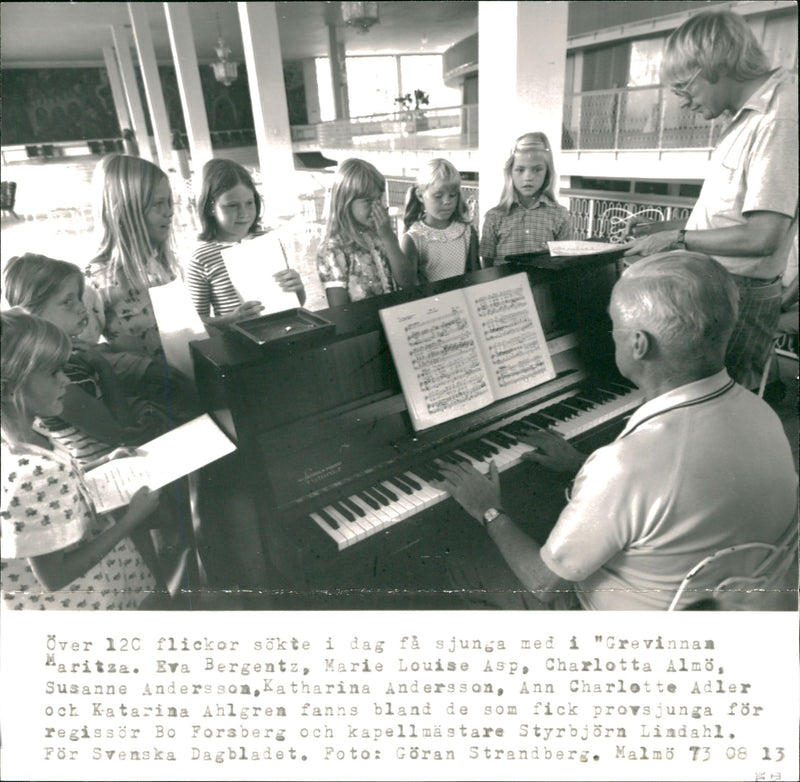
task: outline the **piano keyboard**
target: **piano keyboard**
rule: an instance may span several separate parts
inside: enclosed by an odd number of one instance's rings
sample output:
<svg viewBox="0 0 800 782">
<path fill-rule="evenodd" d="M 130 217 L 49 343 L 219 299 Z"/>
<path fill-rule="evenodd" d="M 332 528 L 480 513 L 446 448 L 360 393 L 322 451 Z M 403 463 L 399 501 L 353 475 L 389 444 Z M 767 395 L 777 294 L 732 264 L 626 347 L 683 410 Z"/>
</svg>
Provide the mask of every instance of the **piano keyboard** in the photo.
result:
<svg viewBox="0 0 800 782">
<path fill-rule="evenodd" d="M 500 473 L 522 462 L 522 454 L 532 449 L 515 437 L 529 427 L 551 430 L 571 439 L 637 408 L 644 400 L 642 391 L 621 384 L 609 383 L 600 388 L 566 394 L 539 407 L 525 410 L 506 420 L 496 428 L 436 457 L 428 462 L 378 482 L 367 488 L 343 497 L 310 514 L 310 518 L 333 540 L 339 551 L 347 548 L 448 498 L 448 493 L 434 487 L 431 483 L 443 477 L 437 471 L 437 461 L 458 461 L 471 464 L 482 473 L 487 473 L 489 462 L 494 461 Z"/>
</svg>

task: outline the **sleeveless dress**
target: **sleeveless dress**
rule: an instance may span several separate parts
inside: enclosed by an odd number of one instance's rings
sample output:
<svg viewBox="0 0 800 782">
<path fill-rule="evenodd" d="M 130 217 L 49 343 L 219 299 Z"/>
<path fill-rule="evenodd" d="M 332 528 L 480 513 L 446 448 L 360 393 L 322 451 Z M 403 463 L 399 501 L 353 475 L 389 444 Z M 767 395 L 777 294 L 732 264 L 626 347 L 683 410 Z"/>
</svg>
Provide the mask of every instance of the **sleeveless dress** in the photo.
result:
<svg viewBox="0 0 800 782">
<path fill-rule="evenodd" d="M 420 283 L 437 281 L 445 278 L 465 274 L 471 233 L 470 225 L 455 221 L 443 229 L 432 228 L 420 220 L 410 227 L 407 233 L 416 247 L 419 259 L 418 273 Z"/>
</svg>

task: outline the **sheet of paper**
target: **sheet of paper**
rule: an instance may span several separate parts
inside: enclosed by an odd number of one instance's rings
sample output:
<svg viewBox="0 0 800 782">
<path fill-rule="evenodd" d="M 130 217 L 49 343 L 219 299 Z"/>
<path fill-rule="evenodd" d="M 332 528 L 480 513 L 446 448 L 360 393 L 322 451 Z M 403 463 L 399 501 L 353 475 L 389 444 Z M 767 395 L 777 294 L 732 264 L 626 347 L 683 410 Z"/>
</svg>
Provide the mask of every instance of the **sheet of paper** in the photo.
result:
<svg viewBox="0 0 800 782">
<path fill-rule="evenodd" d="M 529 389 L 555 377 L 555 372 L 534 301 L 527 274 L 522 273 L 483 284 L 464 288 L 463 292 L 469 303 L 476 327 L 483 339 L 487 361 L 487 368 L 493 377 L 496 395 L 500 398 Z"/>
<path fill-rule="evenodd" d="M 580 240 L 565 240 L 561 241 L 550 241 L 546 243 L 551 256 L 574 256 L 603 253 L 619 250 L 624 245 L 603 242 Z"/>
<path fill-rule="evenodd" d="M 194 380 L 194 371 L 189 346 L 189 341 L 208 338 L 208 334 L 202 321 L 194 307 L 188 290 L 182 280 L 177 279 L 169 284 L 150 288 L 149 292 L 167 362 L 172 367 L 178 370 Z"/>
<path fill-rule="evenodd" d="M 137 448 L 137 456 L 114 460 L 86 473 L 87 486 L 99 513 L 107 512 L 126 505 L 137 490 L 145 485 L 152 489 L 160 488 L 234 451 L 236 447 L 207 414 L 205 414 Z"/>
<path fill-rule="evenodd" d="M 277 230 L 245 240 L 222 250 L 222 256 L 231 281 L 236 291 L 243 301 L 259 301 L 264 307 L 264 315 L 299 307 L 299 302 L 295 293 L 283 291 L 273 277 L 275 273 L 286 269 L 288 262 L 285 256 L 285 243 L 282 243 Z"/>
<path fill-rule="evenodd" d="M 422 429 L 454 418 L 489 404 L 493 399 L 462 292 L 452 291 L 446 293 L 381 310 L 380 314 L 396 365 L 411 419 L 415 429 Z"/>
</svg>

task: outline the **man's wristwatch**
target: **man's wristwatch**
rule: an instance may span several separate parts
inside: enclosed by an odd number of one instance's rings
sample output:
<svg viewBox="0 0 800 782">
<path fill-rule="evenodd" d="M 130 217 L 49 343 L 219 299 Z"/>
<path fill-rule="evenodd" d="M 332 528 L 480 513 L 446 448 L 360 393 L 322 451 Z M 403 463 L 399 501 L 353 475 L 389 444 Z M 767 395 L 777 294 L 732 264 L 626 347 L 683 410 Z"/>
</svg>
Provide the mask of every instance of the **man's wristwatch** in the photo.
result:
<svg viewBox="0 0 800 782">
<path fill-rule="evenodd" d="M 687 250 L 686 240 L 685 242 L 686 229 L 680 229 L 678 232 L 678 237 L 676 241 L 672 245 L 674 249 Z"/>
<path fill-rule="evenodd" d="M 485 511 L 483 515 L 483 526 L 486 527 L 499 516 L 505 514 L 505 511 L 501 508 L 491 507 Z"/>
</svg>

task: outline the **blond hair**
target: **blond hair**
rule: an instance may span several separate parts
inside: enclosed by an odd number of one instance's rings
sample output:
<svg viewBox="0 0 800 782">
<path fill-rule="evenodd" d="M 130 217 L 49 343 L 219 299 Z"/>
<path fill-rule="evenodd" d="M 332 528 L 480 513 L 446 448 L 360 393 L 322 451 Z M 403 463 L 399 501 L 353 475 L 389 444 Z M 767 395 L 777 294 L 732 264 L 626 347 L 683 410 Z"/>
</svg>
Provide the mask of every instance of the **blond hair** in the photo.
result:
<svg viewBox="0 0 800 782">
<path fill-rule="evenodd" d="M 168 240 L 159 246 L 154 246 L 147 230 L 145 214 L 151 203 L 155 188 L 163 182 L 169 182 L 167 175 L 160 168 L 139 157 L 117 154 L 108 156 L 99 163 L 95 174 L 100 188 L 98 217 L 103 233 L 97 254 L 91 263 L 104 266 L 106 278 L 110 284 L 126 282 L 138 288 L 148 288 L 150 283 L 147 272 L 147 264 L 153 256 L 174 276 L 179 272 L 177 260 Z"/>
<path fill-rule="evenodd" d="M 536 194 L 537 198 L 544 194 L 555 202 L 554 186 L 556 175 L 551 147 L 546 134 L 539 132 L 525 133 L 517 139 L 513 149 L 503 168 L 504 184 L 500 200 L 496 207 L 508 214 L 513 204 L 518 197 L 513 183 L 512 174 L 516 153 L 538 152 L 544 156 L 547 167 L 547 173 L 540 191 Z"/>
<path fill-rule="evenodd" d="M 376 193 L 383 194 L 386 188 L 386 181 L 383 175 L 370 163 L 361 159 L 349 158 L 342 162 L 339 167 L 329 196 L 327 221 L 324 242 L 336 237 L 345 248 L 359 248 L 369 250 L 369 246 L 362 237 L 362 231 L 357 227 L 350 210 L 353 201 L 360 198 L 372 198 Z"/>
<path fill-rule="evenodd" d="M 709 82 L 716 83 L 722 75 L 738 81 L 745 81 L 756 78 L 770 71 L 770 63 L 748 24 L 741 16 L 729 11 L 707 11 L 696 14 L 671 33 L 667 40 L 661 70 L 663 83 L 682 83 L 688 81 L 698 71 Z"/>
<path fill-rule="evenodd" d="M 404 204 L 404 224 L 406 231 L 416 222 L 424 217 L 424 207 L 419 194 L 433 187 L 444 187 L 451 185 L 459 188 L 459 200 L 453 215 L 454 220 L 465 223 L 471 223 L 469 209 L 461 191 L 461 175 L 451 162 L 442 158 L 434 158 L 420 169 L 415 185 L 408 188 Z"/>
<path fill-rule="evenodd" d="M 29 413 L 24 399 L 24 388 L 31 374 L 38 371 L 54 372 L 64 368 L 72 349 L 72 343 L 67 334 L 50 322 L 26 312 L 19 306 L 0 314 L 0 404 L 4 418 L 9 417 L 7 423 L 13 423 L 27 417 Z M 10 428 L 4 425 L 3 432 L 9 432 Z"/>
</svg>

